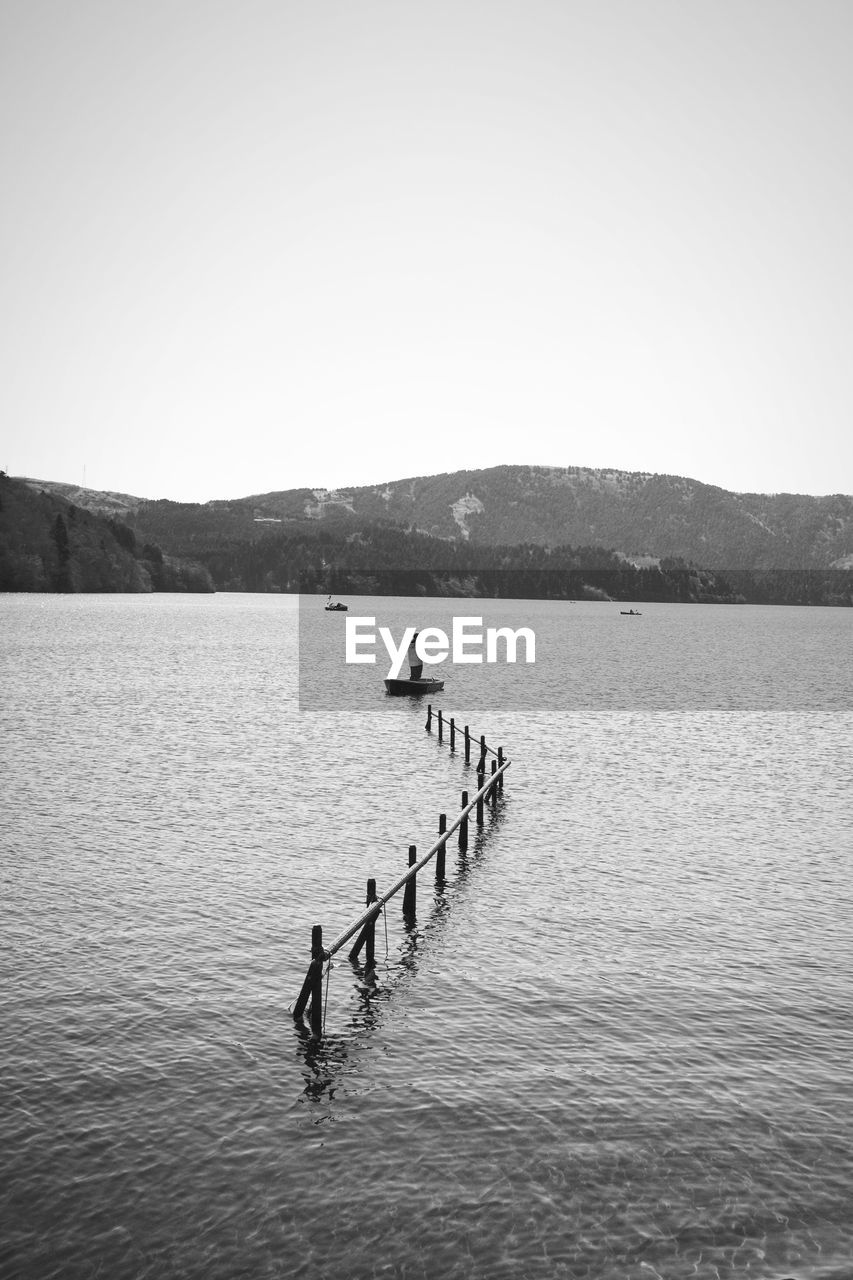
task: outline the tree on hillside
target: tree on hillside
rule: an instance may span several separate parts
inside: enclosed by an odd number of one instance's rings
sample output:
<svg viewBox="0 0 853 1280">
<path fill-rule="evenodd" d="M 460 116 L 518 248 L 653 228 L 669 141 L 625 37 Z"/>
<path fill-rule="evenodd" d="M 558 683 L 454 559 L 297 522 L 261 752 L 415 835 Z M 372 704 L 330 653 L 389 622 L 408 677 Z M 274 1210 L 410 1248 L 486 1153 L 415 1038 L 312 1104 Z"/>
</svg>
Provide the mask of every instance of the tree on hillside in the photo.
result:
<svg viewBox="0 0 853 1280">
<path fill-rule="evenodd" d="M 51 535 L 56 546 L 58 559 L 58 571 L 56 577 L 55 589 L 59 592 L 70 592 L 74 590 L 71 574 L 71 568 L 70 564 L 71 556 L 70 541 L 67 527 L 61 511 L 57 516 L 53 526 Z"/>
</svg>

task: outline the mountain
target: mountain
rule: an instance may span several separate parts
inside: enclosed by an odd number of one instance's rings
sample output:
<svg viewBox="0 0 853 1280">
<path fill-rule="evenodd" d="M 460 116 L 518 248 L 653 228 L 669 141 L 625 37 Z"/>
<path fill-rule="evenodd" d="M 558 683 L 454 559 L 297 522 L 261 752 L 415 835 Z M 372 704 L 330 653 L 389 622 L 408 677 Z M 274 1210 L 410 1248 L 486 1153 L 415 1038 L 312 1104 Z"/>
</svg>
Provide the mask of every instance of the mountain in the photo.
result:
<svg viewBox="0 0 853 1280">
<path fill-rule="evenodd" d="M 476 471 L 460 471 L 343 490 L 291 490 L 255 495 L 245 500 L 258 517 L 328 521 L 389 520 L 439 537 L 490 545 L 595 545 L 611 548 L 632 559 L 678 557 L 712 569 L 853 568 L 853 497 L 848 495 L 738 494 L 684 477 L 574 467 L 502 466 Z"/>
<path fill-rule="evenodd" d="M 173 564 L 190 561 L 203 566 L 216 589 L 239 591 L 304 591 L 566 598 L 658 599 L 849 605 L 853 602 L 853 500 L 850 496 L 740 495 L 684 478 L 612 471 L 534 467 L 499 467 L 390 482 L 343 491 L 296 489 L 200 504 L 157 501 L 34 480 L 25 483 L 42 498 L 72 494 L 92 514 L 121 510 L 123 519 L 107 518 L 137 548 L 161 547 Z"/>
<path fill-rule="evenodd" d="M 0 591 L 39 592 L 107 592 L 212 591 L 214 587 L 206 568 L 167 556 L 155 543 L 139 541 L 134 531 L 121 521 L 94 513 L 69 501 L 55 490 L 69 486 L 40 487 L 11 478 L 0 472 Z"/>
<path fill-rule="evenodd" d="M 783 603 L 853 605 L 853 573 L 838 570 L 714 571 L 686 565 L 682 560 L 648 557 L 632 562 L 620 553 L 598 546 L 490 545 L 463 538 L 436 537 L 387 519 L 371 520 L 333 502 L 321 513 L 316 510 L 316 495 L 311 495 L 309 515 L 297 503 L 273 508 L 292 512 L 277 516 L 262 514 L 255 498 L 197 504 L 137 500 L 125 513 L 126 524 L 107 517 L 107 528 L 118 531 L 119 541 L 142 552 L 150 569 L 156 547 L 166 548 L 170 565 L 192 562 L 203 565 L 216 589 L 231 591 L 419 595 L 467 597 Z M 105 499 L 95 493 L 81 496 L 97 508 Z M 47 496 L 31 481 L 33 499 Z M 156 589 L 187 589 L 160 585 Z"/>
<path fill-rule="evenodd" d="M 597 546 L 614 550 L 637 563 L 651 563 L 674 556 L 704 567 L 726 569 L 853 568 L 853 497 L 847 495 L 739 494 L 683 477 L 590 468 L 524 466 L 499 467 L 410 478 L 343 490 L 297 488 L 199 504 L 150 501 L 124 494 L 86 490 L 58 482 L 28 481 L 34 487 L 56 493 L 89 510 L 117 516 L 160 540 L 165 548 L 175 534 L 183 548 L 214 536 L 255 538 L 265 527 L 311 522 L 331 528 L 357 529 L 365 523 L 390 523 L 450 541 L 485 545 Z"/>
</svg>

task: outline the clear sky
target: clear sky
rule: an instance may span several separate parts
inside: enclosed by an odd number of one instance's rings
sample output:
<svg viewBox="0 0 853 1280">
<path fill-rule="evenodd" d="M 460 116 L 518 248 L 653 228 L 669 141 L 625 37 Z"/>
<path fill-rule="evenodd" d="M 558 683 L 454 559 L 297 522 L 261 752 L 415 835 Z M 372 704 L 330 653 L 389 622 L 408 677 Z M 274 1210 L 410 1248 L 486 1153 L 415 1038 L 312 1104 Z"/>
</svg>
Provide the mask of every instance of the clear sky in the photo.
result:
<svg viewBox="0 0 853 1280">
<path fill-rule="evenodd" d="M 682 474 L 739 491 L 853 492 L 853 167 L 851 163 L 853 3 L 845 0 L 164 0 L 4 0 L 0 8 L 0 127 L 2 131 L 0 465 L 13 474 L 80 482 L 92 487 L 196 501 L 299 486 L 344 486 L 502 463 L 602 466 Z"/>
</svg>

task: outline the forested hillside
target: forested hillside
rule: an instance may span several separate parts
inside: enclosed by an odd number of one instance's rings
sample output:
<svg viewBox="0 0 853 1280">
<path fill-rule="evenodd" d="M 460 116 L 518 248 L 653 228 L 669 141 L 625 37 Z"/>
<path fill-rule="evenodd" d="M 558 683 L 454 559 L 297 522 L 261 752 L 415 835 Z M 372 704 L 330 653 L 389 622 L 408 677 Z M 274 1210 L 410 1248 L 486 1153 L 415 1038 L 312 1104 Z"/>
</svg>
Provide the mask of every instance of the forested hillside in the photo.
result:
<svg viewBox="0 0 853 1280">
<path fill-rule="evenodd" d="M 640 600 L 852 604 L 853 573 L 829 571 L 713 572 L 670 558 L 653 565 L 635 565 L 616 552 L 594 546 L 548 548 L 535 544 L 496 546 L 433 537 L 386 521 L 372 522 L 355 517 L 295 518 L 279 523 L 255 520 L 244 502 L 193 507 L 161 502 L 144 505 L 127 518 L 137 524 L 139 537 L 154 537 L 175 555 L 194 558 L 206 566 L 217 589 L 237 591 L 423 595 L 473 597 Z"/>
<path fill-rule="evenodd" d="M 52 492 L 37 490 L 0 472 L 0 591 L 49 592 L 105 592 L 212 591 L 213 583 L 204 566 L 187 563 L 164 553 L 156 544 L 138 539 L 136 533 L 123 522 L 94 514 Z"/>
<path fill-rule="evenodd" d="M 738 494 L 683 477 L 583 468 L 502 466 L 478 471 L 461 471 L 344 490 L 294 489 L 195 504 L 145 500 L 124 494 L 92 492 L 56 482 L 30 481 L 100 513 L 116 514 L 170 548 L 191 547 L 194 541 L 253 539 L 265 525 L 300 527 L 306 522 L 356 531 L 363 523 L 390 524 L 448 540 L 479 545 L 604 546 L 635 560 L 680 557 L 695 564 L 718 569 L 853 568 L 853 497 L 848 495 Z"/>
<path fill-rule="evenodd" d="M 286 519 L 299 515 L 320 520 L 388 519 L 439 536 L 486 544 L 601 545 L 631 556 L 679 557 L 717 569 L 853 567 L 853 496 L 833 496 L 737 494 L 683 477 L 571 467 L 502 466 L 479 471 L 464 471 L 392 481 L 374 486 L 340 490 L 295 490 L 257 495 L 249 500 L 258 514 Z"/>
<path fill-rule="evenodd" d="M 779 495 L 748 498 L 683 479 L 618 472 L 565 471 L 542 468 L 502 467 L 480 472 L 456 473 L 340 493 L 301 490 L 193 504 L 71 490 L 93 512 L 122 510 L 123 521 L 106 520 L 114 541 L 131 552 L 130 581 L 141 567 L 156 577 L 156 561 L 148 550 L 159 547 L 171 561 L 203 564 L 216 589 L 239 591 L 338 591 L 583 598 L 702 600 L 846 604 L 851 602 L 851 499 Z M 52 548 L 42 528 L 42 580 L 56 581 L 56 536 Z M 27 481 L 42 503 L 61 492 L 71 487 Z M 531 530 L 519 541 L 492 539 L 493 532 Z"/>
</svg>

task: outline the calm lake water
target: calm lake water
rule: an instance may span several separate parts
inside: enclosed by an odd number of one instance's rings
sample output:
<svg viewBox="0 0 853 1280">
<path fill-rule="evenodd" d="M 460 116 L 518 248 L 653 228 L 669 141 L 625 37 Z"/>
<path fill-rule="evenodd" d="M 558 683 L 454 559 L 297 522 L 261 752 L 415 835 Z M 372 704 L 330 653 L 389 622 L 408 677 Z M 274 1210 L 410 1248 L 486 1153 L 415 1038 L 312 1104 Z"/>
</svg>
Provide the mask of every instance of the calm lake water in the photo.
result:
<svg viewBox="0 0 853 1280">
<path fill-rule="evenodd" d="M 446 888 L 437 894 L 429 868 L 420 876 L 417 924 L 404 929 L 397 898 L 378 927 L 375 983 L 338 953 L 329 971 L 325 1037 L 314 1043 L 290 1016 L 307 967 L 312 923 L 332 939 L 360 914 L 368 875 L 384 890 L 406 869 L 408 844 L 430 847 L 441 810 L 453 816 L 474 769 L 424 730 L 424 706 L 383 696 L 383 668 L 360 668 L 336 704 L 299 711 L 296 599 L 222 594 L 215 596 L 0 596 L 2 771 L 0 1273 L 5 1277 L 298 1277 L 648 1280 L 737 1276 L 831 1280 L 853 1277 L 852 869 L 853 610 L 645 605 L 638 620 L 607 604 L 525 605 L 537 635 L 537 676 L 485 667 L 452 670 L 435 704 L 512 757 L 501 802 L 463 857 L 449 844 Z M 389 609 L 398 627 L 447 617 L 447 601 L 358 601 L 360 614 Z M 341 620 L 316 603 L 307 627 L 326 644 Z"/>
</svg>

